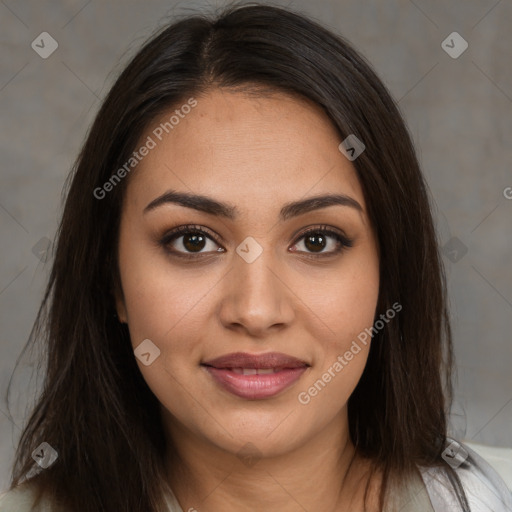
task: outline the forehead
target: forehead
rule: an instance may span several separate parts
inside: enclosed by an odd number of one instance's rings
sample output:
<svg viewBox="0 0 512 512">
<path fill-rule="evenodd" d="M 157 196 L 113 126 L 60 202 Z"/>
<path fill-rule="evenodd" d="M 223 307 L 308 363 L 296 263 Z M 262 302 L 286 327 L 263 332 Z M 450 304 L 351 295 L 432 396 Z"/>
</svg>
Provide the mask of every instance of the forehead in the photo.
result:
<svg viewBox="0 0 512 512">
<path fill-rule="evenodd" d="M 214 89 L 194 98 L 197 103 L 193 108 L 185 108 L 187 100 L 174 106 L 152 122 L 140 139 L 138 147 L 150 139 L 152 147 L 140 161 L 131 175 L 127 195 L 130 203 L 141 209 L 153 198 L 169 189 L 206 194 L 231 203 L 236 202 L 241 210 L 258 208 L 273 202 L 284 202 L 310 195 L 337 192 L 352 195 L 365 209 L 362 191 L 353 165 L 338 149 L 341 139 L 337 130 L 321 107 L 308 100 L 278 92 L 262 96 L 223 89 Z"/>
</svg>

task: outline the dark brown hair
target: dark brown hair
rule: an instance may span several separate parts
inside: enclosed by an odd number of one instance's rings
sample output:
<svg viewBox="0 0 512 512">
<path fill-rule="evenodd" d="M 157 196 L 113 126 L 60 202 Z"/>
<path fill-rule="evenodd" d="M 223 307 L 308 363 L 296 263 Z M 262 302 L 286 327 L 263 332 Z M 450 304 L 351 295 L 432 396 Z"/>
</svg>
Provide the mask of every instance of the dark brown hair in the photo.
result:
<svg viewBox="0 0 512 512">
<path fill-rule="evenodd" d="M 162 113 L 191 96 L 198 97 L 214 87 L 277 91 L 302 96 L 321 106 L 339 132 L 340 140 L 354 133 L 367 148 L 354 162 L 380 250 L 380 288 L 377 317 L 397 302 L 402 305 L 402 312 L 374 336 L 366 368 L 348 403 L 350 435 L 359 453 L 383 471 L 382 508 L 390 478 L 401 478 L 414 472 L 416 465 L 446 466 L 441 456 L 446 441 L 447 415 L 452 400 L 452 343 L 446 304 L 446 287 L 426 187 L 408 130 L 392 97 L 366 61 L 346 41 L 310 19 L 292 11 L 265 5 L 231 5 L 216 16 L 194 15 L 169 24 L 144 45 L 120 75 L 103 102 L 69 178 L 66 202 L 58 231 L 53 264 L 46 292 L 29 341 L 42 340 L 46 351 L 45 385 L 21 437 L 13 470 L 12 488 L 22 482 L 35 463 L 30 454 L 44 440 L 58 451 L 58 461 L 29 480 L 57 504 L 84 512 L 109 512 L 156 511 L 161 505 L 165 446 L 158 401 L 144 381 L 136 363 L 126 326 L 115 318 L 113 291 L 119 283 L 117 244 L 122 201 L 128 179 L 124 179 L 102 200 L 93 195 L 128 158 L 145 130 Z"/>
</svg>

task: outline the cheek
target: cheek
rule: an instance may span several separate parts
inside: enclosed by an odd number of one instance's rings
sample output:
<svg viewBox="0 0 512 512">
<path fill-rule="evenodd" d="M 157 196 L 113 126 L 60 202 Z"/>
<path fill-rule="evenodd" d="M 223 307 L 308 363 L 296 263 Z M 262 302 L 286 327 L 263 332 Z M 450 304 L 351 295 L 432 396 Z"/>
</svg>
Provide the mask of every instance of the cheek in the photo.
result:
<svg viewBox="0 0 512 512">
<path fill-rule="evenodd" d="M 379 293 L 379 274 L 378 259 L 370 252 L 368 256 L 351 262 L 350 271 L 337 273 L 314 295 L 315 311 L 321 312 L 320 316 L 329 329 L 329 336 L 317 338 L 319 350 L 317 363 L 313 368 L 310 376 L 301 388 L 297 401 L 311 414 L 327 421 L 345 404 L 358 383 L 367 362 Z"/>
<path fill-rule="evenodd" d="M 307 301 L 311 308 L 323 321 L 328 328 L 329 334 L 325 341 L 325 351 L 330 353 L 333 349 L 341 350 L 364 329 L 372 326 L 375 316 L 379 293 L 379 275 L 378 262 L 373 258 L 366 257 L 360 259 L 356 257 L 345 265 L 339 272 L 332 272 L 324 281 L 316 280 L 315 286 L 310 286 Z M 311 282 L 315 281 L 314 275 Z"/>
<path fill-rule="evenodd" d="M 163 348 L 176 332 L 181 332 L 187 328 L 193 329 L 188 315 L 193 311 L 195 319 L 200 314 L 202 299 L 206 291 L 214 285 L 213 279 L 206 274 L 199 276 L 192 270 L 177 270 L 172 268 L 165 255 L 159 248 L 150 246 L 147 240 L 132 239 L 121 246 L 119 262 L 125 304 L 132 342 L 135 345 L 142 340 L 148 338 L 153 340 Z"/>
<path fill-rule="evenodd" d="M 200 319 L 205 313 L 206 300 L 200 301 L 205 292 L 198 279 L 192 279 L 189 286 L 184 281 L 183 275 L 177 272 L 172 272 L 155 257 L 151 258 L 143 251 L 134 250 L 120 262 L 124 296 L 131 342 L 134 350 L 145 340 L 150 340 L 159 350 L 158 356 L 147 366 L 137 357 L 137 364 L 145 381 L 159 401 L 168 410 L 178 413 L 186 402 L 192 407 L 189 394 L 192 387 L 189 376 L 194 374 L 196 363 L 200 357 Z"/>
<path fill-rule="evenodd" d="M 131 243 L 122 248 L 119 263 L 131 342 L 134 350 L 145 340 L 149 340 L 159 349 L 159 355 L 147 366 L 137 358 L 137 363 L 144 379 L 159 401 L 169 409 L 175 411 L 190 398 L 188 394 L 194 386 L 190 381 L 190 376 L 198 370 L 198 363 L 202 356 L 201 349 L 209 332 L 205 332 L 204 323 L 209 311 L 211 296 L 207 293 L 219 281 L 219 276 L 212 273 L 189 269 L 172 269 L 165 256 L 141 241 L 134 242 L 132 236 Z"/>
<path fill-rule="evenodd" d="M 318 422 L 328 422 L 339 413 L 341 408 L 345 405 L 358 383 L 364 370 L 369 352 L 371 340 L 371 329 L 373 322 L 375 307 L 372 305 L 361 310 L 358 315 L 353 309 L 349 310 L 352 316 L 350 321 L 338 321 L 336 342 L 322 342 L 317 362 L 311 369 L 311 374 L 305 381 L 298 393 L 297 400 L 301 407 L 305 408 L 304 413 L 310 417 L 315 417 Z"/>
</svg>

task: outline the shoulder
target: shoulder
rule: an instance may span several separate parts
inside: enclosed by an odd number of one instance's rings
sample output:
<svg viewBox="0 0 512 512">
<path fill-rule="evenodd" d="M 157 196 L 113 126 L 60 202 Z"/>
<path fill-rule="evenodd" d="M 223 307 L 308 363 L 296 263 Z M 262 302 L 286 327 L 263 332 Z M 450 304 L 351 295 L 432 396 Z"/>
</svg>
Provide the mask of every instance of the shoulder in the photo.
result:
<svg viewBox="0 0 512 512">
<path fill-rule="evenodd" d="M 0 512 L 51 512 L 51 509 L 43 503 L 38 506 L 39 507 L 34 508 L 35 495 L 34 490 L 30 485 L 23 484 L 15 488 L 1 493 L 0 494 Z"/>
<path fill-rule="evenodd" d="M 34 487 L 26 484 L 21 485 L 8 491 L 0 492 L 0 512 L 52 512 L 55 510 L 42 499 L 40 504 L 34 508 L 35 496 Z M 166 512 L 183 512 L 174 494 L 170 488 L 167 488 L 168 492 L 165 496 L 166 508 Z"/>
<path fill-rule="evenodd" d="M 447 449 L 443 453 L 443 457 L 456 473 L 455 482 L 459 481 L 464 491 L 471 512 L 512 512 L 512 493 L 505 483 L 491 465 L 466 444 L 450 439 Z M 447 472 L 438 467 L 419 467 L 422 476 L 435 512 L 447 510 L 457 511 L 462 510 L 453 485 Z"/>
</svg>

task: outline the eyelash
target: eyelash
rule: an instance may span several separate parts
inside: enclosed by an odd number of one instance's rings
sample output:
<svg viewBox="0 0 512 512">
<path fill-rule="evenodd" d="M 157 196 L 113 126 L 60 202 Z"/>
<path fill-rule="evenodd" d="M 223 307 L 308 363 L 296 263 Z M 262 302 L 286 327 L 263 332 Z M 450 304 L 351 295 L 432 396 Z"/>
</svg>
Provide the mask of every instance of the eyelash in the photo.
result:
<svg viewBox="0 0 512 512">
<path fill-rule="evenodd" d="M 220 245 L 220 243 L 213 234 L 201 226 L 193 225 L 185 225 L 174 229 L 166 233 L 159 243 L 168 254 L 190 260 L 200 258 L 206 253 L 184 253 L 169 248 L 170 243 L 184 235 L 189 234 L 198 234 L 203 235 Z M 318 226 L 311 228 L 300 234 L 293 245 L 295 245 L 301 240 L 311 234 L 320 234 L 330 236 L 336 239 L 339 245 L 337 249 L 328 252 L 314 253 L 307 253 L 308 257 L 319 258 L 330 256 L 343 252 L 344 250 L 353 246 L 353 241 L 342 234 L 326 226 Z M 305 251 L 296 251 L 302 253 Z"/>
</svg>

